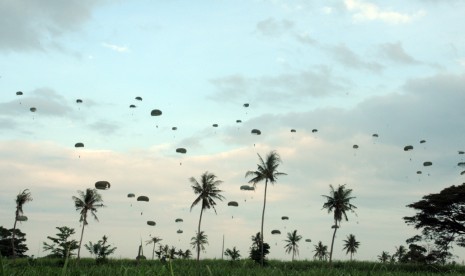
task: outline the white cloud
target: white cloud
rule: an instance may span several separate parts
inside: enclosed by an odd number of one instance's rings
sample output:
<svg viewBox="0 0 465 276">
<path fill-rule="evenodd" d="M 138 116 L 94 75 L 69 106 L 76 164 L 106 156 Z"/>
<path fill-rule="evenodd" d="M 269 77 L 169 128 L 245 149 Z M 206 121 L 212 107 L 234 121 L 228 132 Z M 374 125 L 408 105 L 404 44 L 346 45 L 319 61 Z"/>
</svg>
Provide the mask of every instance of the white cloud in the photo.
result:
<svg viewBox="0 0 465 276">
<path fill-rule="evenodd" d="M 108 48 L 117 52 L 123 53 L 124 52 L 129 52 L 129 48 L 126 46 L 121 46 L 104 42 L 103 44 L 102 42 L 102 46 Z"/>
<path fill-rule="evenodd" d="M 370 21 L 379 20 L 391 24 L 399 24 L 408 23 L 415 18 L 420 17 L 425 15 L 425 11 L 421 10 L 415 13 L 411 14 L 402 13 L 394 11 L 383 10 L 375 4 L 357 0 L 345 0 L 344 2 L 346 7 L 349 11 L 353 13 L 353 19 L 356 21 Z"/>
</svg>

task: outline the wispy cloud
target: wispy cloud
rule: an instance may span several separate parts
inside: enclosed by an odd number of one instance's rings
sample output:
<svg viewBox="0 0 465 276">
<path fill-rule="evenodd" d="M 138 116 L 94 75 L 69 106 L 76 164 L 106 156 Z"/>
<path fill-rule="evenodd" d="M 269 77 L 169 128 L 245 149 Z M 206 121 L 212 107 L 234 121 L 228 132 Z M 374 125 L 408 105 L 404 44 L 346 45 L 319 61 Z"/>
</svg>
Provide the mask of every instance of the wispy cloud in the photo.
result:
<svg viewBox="0 0 465 276">
<path fill-rule="evenodd" d="M 122 53 L 125 52 L 129 52 L 129 48 L 126 46 L 121 46 L 104 42 L 102 44 L 103 47 L 108 48 L 114 51 Z"/>
<path fill-rule="evenodd" d="M 375 4 L 357 0 L 345 0 L 344 3 L 346 7 L 349 11 L 353 13 L 352 17 L 356 21 L 370 21 L 379 20 L 391 24 L 399 24 L 408 23 L 415 18 L 420 17 L 425 15 L 425 11 L 420 10 L 412 14 L 402 13 L 394 11 L 388 10 L 383 10 Z"/>
</svg>

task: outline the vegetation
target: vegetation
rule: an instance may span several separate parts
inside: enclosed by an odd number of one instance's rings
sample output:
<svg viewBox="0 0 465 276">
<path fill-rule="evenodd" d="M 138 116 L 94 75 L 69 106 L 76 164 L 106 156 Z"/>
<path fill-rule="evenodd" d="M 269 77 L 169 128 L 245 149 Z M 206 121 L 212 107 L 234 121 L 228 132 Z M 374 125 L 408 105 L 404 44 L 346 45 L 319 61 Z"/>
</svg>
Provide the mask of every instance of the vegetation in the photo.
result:
<svg viewBox="0 0 465 276">
<path fill-rule="evenodd" d="M 77 258 L 80 259 L 80 253 L 82 242 L 84 231 L 84 227 L 88 224 L 87 217 L 89 211 L 96 221 L 98 221 L 96 214 L 98 208 L 104 207 L 103 200 L 101 196 L 96 189 L 92 189 L 88 188 L 85 192 L 81 191 L 78 191 L 78 197 L 74 196 L 72 198 L 74 202 L 76 210 L 80 212 L 80 220 L 79 220 L 82 224 L 81 236 L 79 242 Z"/>
<path fill-rule="evenodd" d="M 27 203 L 28 202 L 32 201 L 32 198 L 31 194 L 28 189 L 25 189 L 17 195 L 15 200 L 16 204 L 15 217 L 14 224 L 11 237 L 12 257 L 16 259 L 17 253 L 15 247 L 15 241 L 16 229 L 18 220 L 24 221 L 23 220 L 25 219 L 20 219 L 23 214 L 24 214 L 23 209 L 23 205 Z"/>
<path fill-rule="evenodd" d="M 199 203 L 201 203 L 201 209 L 198 226 L 198 230 L 196 234 L 196 239 L 199 243 L 203 234 L 203 230 L 201 233 L 201 223 L 203 211 L 207 209 L 213 208 L 216 214 L 215 204 L 216 205 L 215 199 L 222 201 L 225 198 L 219 193 L 223 192 L 217 188 L 223 182 L 216 179 L 216 175 L 207 171 L 201 175 L 200 183 L 194 178 L 192 177 L 189 179 L 192 184 L 191 186 L 194 191 L 194 195 L 198 195 L 192 204 L 190 210 Z M 197 261 L 199 261 L 200 253 L 200 249 L 204 250 L 204 245 L 197 244 L 196 248 L 197 250 Z"/>
<path fill-rule="evenodd" d="M 346 212 L 350 211 L 354 212 L 355 206 L 349 202 L 356 197 L 351 197 L 352 189 L 346 189 L 344 185 L 339 185 L 335 191 L 334 186 L 330 185 L 330 196 L 322 195 L 328 200 L 324 203 L 323 208 L 328 210 L 328 214 L 329 213 L 333 212 L 334 220 L 334 225 L 331 227 L 334 229 L 329 256 L 329 263 L 332 264 L 332 257 L 334 241 L 336 234 L 337 229 L 340 227 L 340 223 L 344 217 L 347 222 L 348 220 Z"/>
<path fill-rule="evenodd" d="M 329 253 L 328 252 L 328 248 L 325 244 L 324 246 L 320 240 L 317 245 L 313 246 L 315 247 L 314 253 L 315 251 L 314 258 L 319 260 L 320 261 L 326 261 L 328 257 Z"/>
<path fill-rule="evenodd" d="M 299 252 L 298 247 L 299 249 L 298 243 L 302 238 L 302 236 L 297 234 L 297 230 L 295 230 L 291 233 L 287 233 L 287 239 L 285 240 L 286 244 L 284 248 L 285 248 L 286 253 L 288 253 L 288 254 L 292 252 L 292 261 L 294 261 L 294 256 L 299 254 Z"/>
<path fill-rule="evenodd" d="M 198 233 L 193 237 L 191 238 L 191 242 L 192 248 L 196 250 L 198 252 L 200 252 L 200 250 L 205 251 L 205 245 L 208 245 L 208 238 L 204 231 L 202 231 Z M 199 261 L 198 255 L 197 255 L 197 261 Z"/>
<path fill-rule="evenodd" d="M 252 245 L 250 248 L 250 253 L 249 257 L 254 261 L 262 266 L 266 265 L 267 263 L 266 259 L 266 255 L 268 255 L 270 251 L 269 252 L 270 247 L 268 243 L 263 243 L 263 238 L 262 240 L 261 236 L 259 231 L 256 235 L 251 237 L 252 241 Z"/>
<path fill-rule="evenodd" d="M 257 183 L 265 181 L 264 198 L 263 208 L 261 222 L 261 229 L 260 233 L 261 241 L 260 243 L 261 247 L 261 264 L 263 267 L 265 258 L 264 237 L 263 227 L 264 223 L 264 219 L 266 204 L 267 186 L 268 182 L 274 185 L 277 181 L 278 176 L 282 175 L 286 175 L 286 173 L 280 172 L 277 171 L 279 165 L 282 161 L 279 155 L 276 151 L 272 151 L 267 155 L 265 161 L 258 153 L 259 161 L 261 161 L 257 165 L 257 171 L 247 171 L 245 177 L 253 177 L 249 181 L 255 189 Z"/>
<path fill-rule="evenodd" d="M 47 238 L 53 242 L 51 244 L 43 243 L 43 250 L 52 252 L 47 256 L 49 257 L 65 259 L 74 255 L 73 253 L 78 247 L 78 242 L 70 237 L 75 234 L 75 229 L 63 226 L 55 228 L 58 229 L 59 233 L 55 235 L 58 237 L 52 237 L 48 236 Z"/>
<path fill-rule="evenodd" d="M 161 240 L 162 242 L 162 239 L 158 237 L 150 237 L 152 238 L 146 241 L 146 245 L 153 244 L 152 259 L 152 260 L 154 259 L 155 249 L 156 244 L 160 242 Z"/>
<path fill-rule="evenodd" d="M 13 250 L 11 244 L 12 237 L 13 235 L 13 231 L 15 231 L 15 237 L 14 241 L 16 257 L 28 257 L 24 254 L 29 250 L 26 244 L 25 245 L 26 239 L 26 234 L 22 233 L 19 229 L 14 230 L 12 229 L 7 229 L 1 226 L 0 227 L 0 252 L 2 256 L 9 257 L 13 257 Z"/>
<path fill-rule="evenodd" d="M 350 260 L 352 261 L 353 254 L 357 252 L 358 247 L 360 246 L 360 242 L 356 240 L 355 236 L 352 234 L 350 234 L 344 242 L 344 245 L 343 249 L 346 250 L 346 254 L 350 253 Z"/>
<path fill-rule="evenodd" d="M 224 254 L 229 257 L 230 257 L 232 261 L 235 261 L 240 259 L 241 255 L 240 256 L 240 251 L 236 249 L 235 245 L 233 248 L 234 249 L 229 249 L 229 248 L 225 250 Z"/>
<path fill-rule="evenodd" d="M 85 244 L 85 246 L 91 254 L 92 255 L 96 257 L 96 263 L 99 264 L 106 263 L 108 259 L 106 258 L 110 255 L 114 253 L 114 252 L 117 248 L 107 244 L 108 238 L 104 235 L 101 240 L 100 240 L 96 243 L 89 242 L 89 244 Z"/>
</svg>

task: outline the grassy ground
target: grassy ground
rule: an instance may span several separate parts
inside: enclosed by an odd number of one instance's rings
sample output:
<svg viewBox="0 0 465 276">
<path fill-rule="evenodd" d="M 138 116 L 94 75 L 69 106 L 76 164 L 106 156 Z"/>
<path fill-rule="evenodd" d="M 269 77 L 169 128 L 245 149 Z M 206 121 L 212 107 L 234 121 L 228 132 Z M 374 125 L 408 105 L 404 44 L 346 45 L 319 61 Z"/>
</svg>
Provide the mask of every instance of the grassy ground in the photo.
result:
<svg viewBox="0 0 465 276">
<path fill-rule="evenodd" d="M 372 262 L 335 262 L 330 269 L 328 263 L 316 261 L 299 261 L 291 262 L 271 261 L 267 267 L 263 268 L 248 260 L 233 262 L 222 260 L 203 260 L 199 263 L 193 260 L 176 260 L 163 264 L 159 261 L 142 261 L 138 263 L 133 260 L 111 260 L 107 263 L 102 265 L 96 265 L 94 259 L 82 259 L 78 264 L 76 260 L 71 260 L 65 264 L 62 260 L 50 259 L 20 259 L 15 261 L 3 259 L 0 269 L 0 276 L 9 275 L 108 275 L 114 276 L 119 275 L 245 275 L 264 275 L 268 276 L 277 275 L 465 275 L 465 267 L 460 265 L 436 266 L 405 264 L 383 264 Z"/>
</svg>

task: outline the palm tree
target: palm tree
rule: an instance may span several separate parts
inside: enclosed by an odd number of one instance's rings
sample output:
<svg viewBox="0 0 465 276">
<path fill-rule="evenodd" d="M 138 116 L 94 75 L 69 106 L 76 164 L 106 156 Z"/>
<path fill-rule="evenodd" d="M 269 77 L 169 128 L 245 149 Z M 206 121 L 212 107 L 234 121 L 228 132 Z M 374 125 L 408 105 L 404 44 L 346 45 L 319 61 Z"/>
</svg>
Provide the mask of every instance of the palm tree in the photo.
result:
<svg viewBox="0 0 465 276">
<path fill-rule="evenodd" d="M 265 180 L 264 199 L 262 215 L 261 224 L 261 230 L 260 234 L 261 240 L 261 264 L 263 267 L 264 257 L 264 247 L 263 249 L 264 241 L 263 243 L 264 238 L 263 231 L 266 202 L 267 187 L 268 181 L 272 184 L 277 183 L 277 177 L 281 175 L 287 175 L 286 173 L 278 172 L 277 169 L 280 163 L 282 162 L 279 155 L 276 151 L 271 151 L 267 156 L 265 161 L 258 153 L 260 163 L 256 165 L 258 166 L 256 171 L 246 171 L 245 177 L 253 176 L 254 177 L 247 182 L 252 183 L 254 188 L 256 187 L 256 184 L 264 180 Z"/>
<path fill-rule="evenodd" d="M 294 230 L 292 233 L 290 232 L 287 233 L 287 239 L 284 241 L 287 243 L 284 248 L 286 249 L 286 253 L 288 253 L 292 252 L 292 262 L 294 259 L 295 254 L 299 254 L 298 246 L 298 242 L 302 239 L 302 236 L 301 235 L 297 235 L 297 230 Z"/>
<path fill-rule="evenodd" d="M 238 251 L 234 245 L 233 249 L 229 249 L 229 248 L 224 251 L 225 255 L 230 257 L 232 261 L 238 260 L 239 259 L 241 255 L 240 256 L 239 249 Z"/>
<path fill-rule="evenodd" d="M 314 258 L 318 258 L 321 262 L 321 260 L 326 260 L 328 255 L 328 249 L 326 245 L 323 245 L 321 241 L 320 240 L 318 244 L 314 246 L 315 248 L 314 252 L 315 252 Z"/>
<path fill-rule="evenodd" d="M 16 205 L 15 218 L 14 223 L 11 240 L 12 250 L 14 260 L 16 258 L 15 239 L 16 228 L 19 217 L 23 215 L 24 214 L 23 209 L 23 205 L 28 202 L 33 200 L 31 194 L 28 189 L 25 189 L 16 196 L 16 201 L 15 199 Z"/>
<path fill-rule="evenodd" d="M 383 252 L 381 254 L 377 256 L 379 261 L 383 262 L 381 263 L 386 263 L 389 259 L 391 257 L 389 253 L 385 251 L 381 251 Z"/>
<path fill-rule="evenodd" d="M 355 240 L 357 239 L 355 237 L 353 234 L 350 234 L 344 242 L 344 249 L 346 250 L 346 254 L 350 253 L 350 261 L 352 261 L 352 257 L 354 253 L 356 253 L 358 248 L 360 244 L 360 242 Z"/>
<path fill-rule="evenodd" d="M 74 202 L 76 210 L 80 212 L 80 222 L 82 222 L 82 227 L 81 234 L 78 251 L 77 259 L 80 260 L 80 252 L 84 231 L 84 227 L 88 224 L 87 217 L 89 211 L 96 221 L 98 221 L 96 214 L 98 208 L 105 207 L 103 204 L 103 200 L 101 196 L 96 189 L 87 188 L 85 192 L 83 191 L 78 191 L 78 197 L 74 196 L 72 198 Z"/>
<path fill-rule="evenodd" d="M 192 248 L 197 250 L 198 253 L 200 250 L 205 251 L 205 245 L 208 245 L 208 238 L 204 231 L 202 231 L 198 233 L 193 237 L 191 238 L 191 242 Z"/>
<path fill-rule="evenodd" d="M 157 243 L 158 243 L 163 240 L 162 239 L 158 237 L 151 237 L 150 239 L 146 241 L 146 245 L 152 244 L 153 242 L 153 249 L 152 256 L 152 260 L 154 260 L 155 248 Z"/>
<path fill-rule="evenodd" d="M 323 209 L 327 209 L 328 213 L 333 212 L 334 214 L 334 224 L 332 227 L 334 231 L 332 239 L 329 260 L 330 264 L 332 264 L 332 257 L 334 241 L 337 229 L 340 227 L 339 225 L 343 217 L 344 217 L 347 222 L 348 220 L 346 212 L 350 211 L 354 212 L 355 206 L 349 202 L 356 197 L 351 197 L 352 189 L 346 189 L 344 185 L 339 185 L 336 191 L 332 185 L 330 185 L 330 196 L 322 195 L 328 200 L 323 204 Z"/>
<path fill-rule="evenodd" d="M 192 184 L 191 186 L 195 194 L 199 196 L 195 200 L 190 207 L 191 212 L 194 206 L 201 202 L 201 209 L 198 227 L 197 235 L 201 234 L 201 223 L 203 211 L 207 209 L 213 208 L 216 214 L 215 204 L 216 206 L 215 198 L 221 201 L 225 198 L 220 194 L 223 190 L 219 190 L 218 187 L 222 182 L 221 180 L 217 180 L 216 174 L 214 174 L 207 171 L 201 175 L 200 184 L 193 176 L 189 179 Z M 197 261 L 199 261 L 200 251 L 200 244 L 197 247 Z"/>
<path fill-rule="evenodd" d="M 191 251 L 188 249 L 187 248 L 183 255 L 183 259 L 190 259 L 192 255 Z"/>
<path fill-rule="evenodd" d="M 407 253 L 407 249 L 402 245 L 398 246 L 400 247 L 396 247 L 396 253 L 393 255 L 396 256 L 398 258 L 398 262 L 404 262 L 404 258 Z"/>
</svg>

